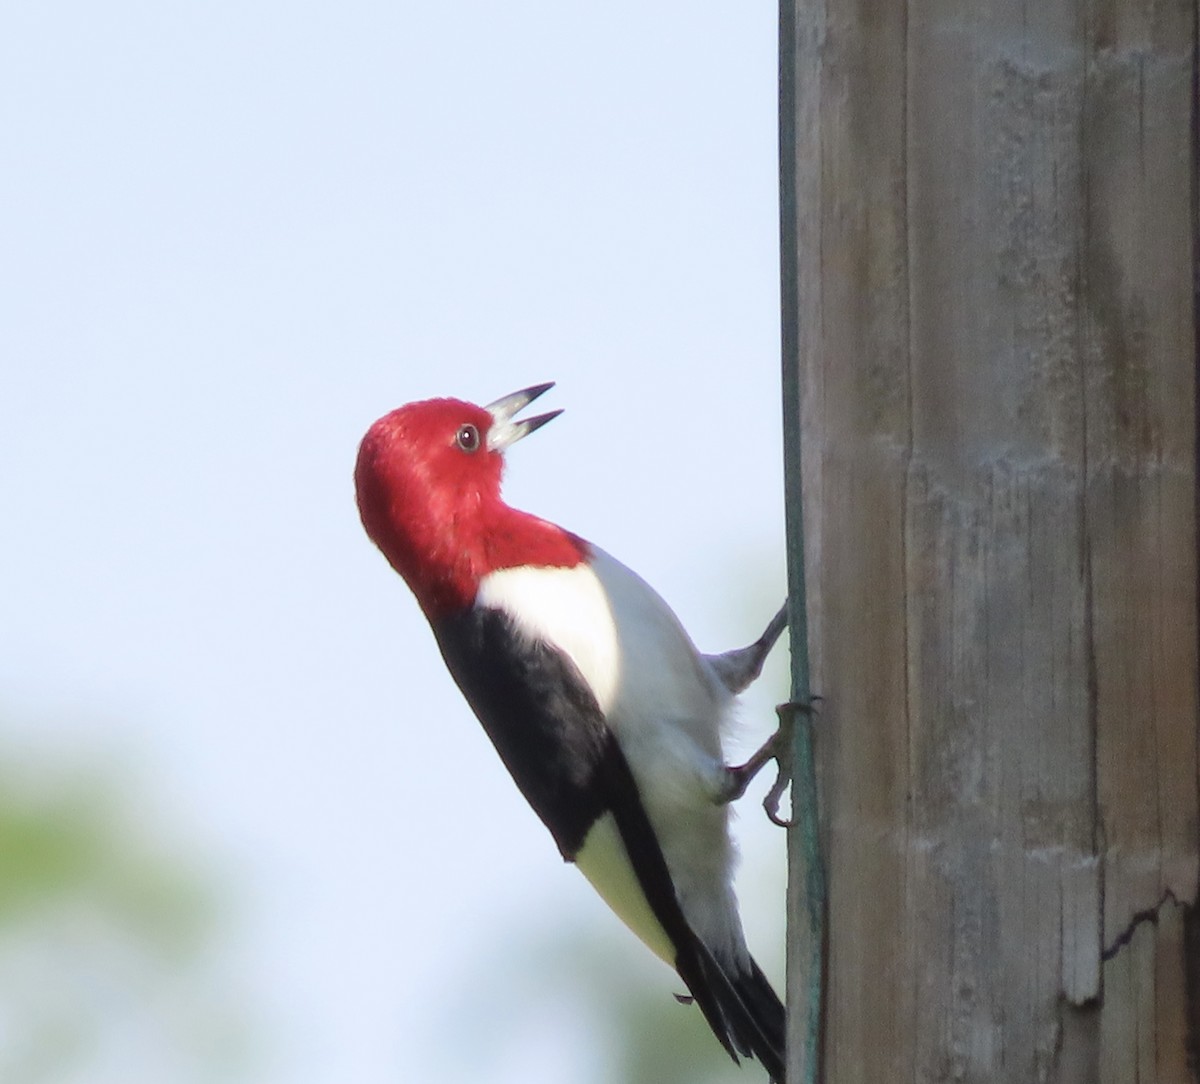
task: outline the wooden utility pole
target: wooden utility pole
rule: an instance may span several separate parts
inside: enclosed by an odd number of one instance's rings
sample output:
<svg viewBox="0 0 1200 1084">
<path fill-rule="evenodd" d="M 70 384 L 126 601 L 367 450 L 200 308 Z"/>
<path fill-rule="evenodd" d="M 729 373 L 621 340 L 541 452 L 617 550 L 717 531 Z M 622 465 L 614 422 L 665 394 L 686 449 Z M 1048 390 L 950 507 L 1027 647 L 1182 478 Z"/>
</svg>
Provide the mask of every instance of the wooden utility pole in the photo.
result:
<svg viewBox="0 0 1200 1084">
<path fill-rule="evenodd" d="M 828 895 L 821 1077 L 827 1083 L 1194 1082 L 1200 977 L 1197 955 L 1198 804 L 1195 211 L 1196 207 L 1196 0 L 783 0 L 784 365 L 796 367 L 801 427 L 813 689 L 825 697 L 815 731 Z M 791 1013 L 792 1084 L 818 1078 L 803 1066 L 804 1012 Z M 796 952 L 788 968 L 792 1006 L 808 1004 L 808 952 Z M 803 862 L 794 832 L 792 925 L 802 925 Z"/>
</svg>

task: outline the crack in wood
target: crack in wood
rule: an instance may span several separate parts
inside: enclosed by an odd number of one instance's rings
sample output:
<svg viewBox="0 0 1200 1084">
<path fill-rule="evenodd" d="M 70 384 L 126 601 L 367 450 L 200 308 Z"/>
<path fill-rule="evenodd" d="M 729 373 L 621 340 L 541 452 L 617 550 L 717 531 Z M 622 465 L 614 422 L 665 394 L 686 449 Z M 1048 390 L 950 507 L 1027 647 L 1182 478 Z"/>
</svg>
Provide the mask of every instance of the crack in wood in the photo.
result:
<svg viewBox="0 0 1200 1084">
<path fill-rule="evenodd" d="M 1121 932 L 1111 944 L 1103 949 L 1101 955 L 1102 962 L 1109 962 L 1124 948 L 1129 945 L 1138 928 L 1148 923 L 1157 926 L 1161 909 L 1169 903 L 1180 907 L 1181 902 L 1169 887 L 1164 890 L 1160 898 L 1153 906 L 1135 912 Z"/>
</svg>

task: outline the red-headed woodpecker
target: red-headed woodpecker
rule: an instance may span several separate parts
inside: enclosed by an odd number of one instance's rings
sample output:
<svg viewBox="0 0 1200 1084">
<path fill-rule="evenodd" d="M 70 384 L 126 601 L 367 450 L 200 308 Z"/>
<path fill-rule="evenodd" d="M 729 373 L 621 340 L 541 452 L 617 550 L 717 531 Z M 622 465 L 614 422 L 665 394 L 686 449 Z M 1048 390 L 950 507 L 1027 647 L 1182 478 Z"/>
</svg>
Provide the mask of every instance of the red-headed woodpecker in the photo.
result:
<svg viewBox="0 0 1200 1084">
<path fill-rule="evenodd" d="M 734 850 L 729 833 L 728 803 L 777 748 L 770 744 L 737 769 L 724 763 L 720 733 L 734 696 L 754 680 L 785 622 L 782 611 L 754 645 L 714 657 L 700 654 L 670 608 L 641 578 L 590 542 L 502 502 L 500 487 L 504 450 L 561 412 L 517 421 L 516 414 L 553 385 L 543 383 L 481 407 L 449 398 L 410 403 L 377 420 L 361 442 L 355 476 L 359 509 L 367 533 L 408 584 L 429 622 L 448 668 L 523 794 L 552 835 L 564 859 L 575 864 L 622 920 L 678 973 L 728 1053 L 757 1056 L 774 1081 L 784 1081 L 785 1014 L 782 1004 L 746 947 L 732 884 Z"/>
</svg>

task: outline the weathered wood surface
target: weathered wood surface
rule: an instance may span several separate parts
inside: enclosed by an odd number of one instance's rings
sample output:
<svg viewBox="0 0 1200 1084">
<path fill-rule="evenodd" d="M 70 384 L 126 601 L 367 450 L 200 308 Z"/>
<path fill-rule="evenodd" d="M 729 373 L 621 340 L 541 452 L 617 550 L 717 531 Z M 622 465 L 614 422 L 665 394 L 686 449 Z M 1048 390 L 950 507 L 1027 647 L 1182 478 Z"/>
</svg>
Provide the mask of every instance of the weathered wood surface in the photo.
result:
<svg viewBox="0 0 1200 1084">
<path fill-rule="evenodd" d="M 1197 644 L 1193 77 L 1197 1 L 814 0 L 796 5 L 796 251 L 813 687 L 826 696 L 817 737 L 830 891 L 824 1062 L 827 1082 L 1191 1082 L 1184 928 L 1197 891 Z"/>
</svg>

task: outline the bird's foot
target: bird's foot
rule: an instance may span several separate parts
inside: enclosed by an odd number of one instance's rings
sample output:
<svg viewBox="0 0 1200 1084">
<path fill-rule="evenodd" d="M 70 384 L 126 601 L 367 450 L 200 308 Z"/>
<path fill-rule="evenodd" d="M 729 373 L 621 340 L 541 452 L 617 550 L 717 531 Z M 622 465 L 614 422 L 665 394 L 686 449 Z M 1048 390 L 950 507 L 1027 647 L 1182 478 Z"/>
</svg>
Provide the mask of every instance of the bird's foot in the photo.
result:
<svg viewBox="0 0 1200 1084">
<path fill-rule="evenodd" d="M 772 619 L 758 640 L 746 647 L 726 652 L 722 654 L 705 656 L 721 682 L 729 692 L 736 694 L 741 692 L 760 676 L 766 658 L 787 625 L 787 604 L 785 603 Z"/>
<path fill-rule="evenodd" d="M 794 822 L 779 815 L 779 805 L 792 780 L 792 749 L 796 715 L 801 714 L 811 718 L 821 697 L 814 696 L 805 702 L 787 702 L 776 707 L 779 724 L 773 735 L 742 765 L 725 768 L 725 784 L 717 799 L 720 804 L 726 804 L 742 797 L 750 783 L 768 762 L 775 760 L 779 773 L 762 803 L 768 818 L 775 824 L 782 827 L 792 827 Z"/>
</svg>

